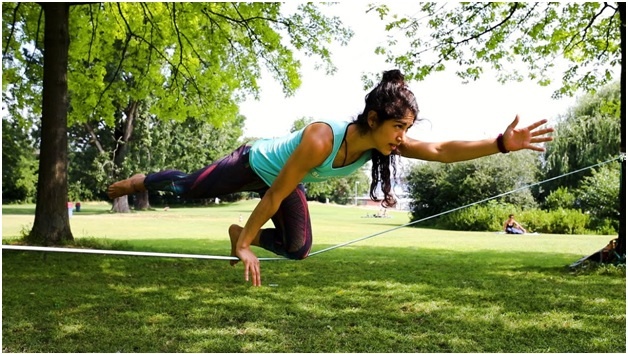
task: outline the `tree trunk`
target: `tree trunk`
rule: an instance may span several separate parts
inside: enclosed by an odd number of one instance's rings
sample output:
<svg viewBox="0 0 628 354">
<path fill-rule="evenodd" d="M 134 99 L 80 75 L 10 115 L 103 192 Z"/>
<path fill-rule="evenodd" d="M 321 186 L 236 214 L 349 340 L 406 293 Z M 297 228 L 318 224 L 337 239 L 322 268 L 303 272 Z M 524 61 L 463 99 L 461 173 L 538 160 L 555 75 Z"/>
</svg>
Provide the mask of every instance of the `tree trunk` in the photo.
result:
<svg viewBox="0 0 628 354">
<path fill-rule="evenodd" d="M 626 72 L 626 63 L 625 59 L 626 53 L 626 4 L 622 2 L 617 2 L 620 16 L 621 50 L 621 77 L 620 81 L 621 89 L 621 109 L 620 113 L 621 117 L 621 136 L 620 151 L 624 157 L 621 162 L 621 171 L 619 200 L 620 204 L 620 213 L 618 239 L 616 247 L 616 252 L 621 256 L 625 256 L 626 252 L 626 243 L 625 245 L 626 236 L 625 232 L 626 224 L 626 164 L 625 156 L 626 152 Z"/>
<path fill-rule="evenodd" d="M 146 191 L 135 194 L 134 203 L 134 208 L 137 210 L 146 210 L 150 208 L 148 191 Z"/>
<path fill-rule="evenodd" d="M 130 212 L 130 208 L 128 202 L 128 196 L 124 195 L 126 196 L 119 197 L 114 199 L 113 203 L 112 210 L 113 211 L 117 213 L 128 213 Z"/>
<path fill-rule="evenodd" d="M 38 182 L 37 186 L 37 199 L 34 224 L 30 233 L 26 238 L 29 243 L 37 244 L 54 245 L 73 240 L 69 222 L 67 202 L 67 165 L 68 149 L 67 126 L 68 97 L 67 78 L 69 39 L 69 5 L 65 3 L 41 3 L 45 16 L 44 43 L 44 55 L 42 109 L 41 141 Z"/>
<path fill-rule="evenodd" d="M 139 108 L 139 101 L 131 101 L 124 111 L 124 118 L 120 118 L 120 128 L 116 130 L 116 141 L 118 141 L 114 157 L 114 161 L 115 171 L 120 171 L 126 157 L 128 151 L 128 147 L 131 139 Z M 130 212 L 130 209 L 128 201 L 128 196 L 123 196 L 114 200 L 112 211 L 122 213 Z M 135 194 L 135 199 L 134 206 L 136 210 L 147 209 L 149 208 L 148 197 L 148 192 Z M 117 176 L 117 179 L 122 179 L 130 176 Z M 119 201 L 120 198 L 124 198 L 124 200 Z"/>
</svg>

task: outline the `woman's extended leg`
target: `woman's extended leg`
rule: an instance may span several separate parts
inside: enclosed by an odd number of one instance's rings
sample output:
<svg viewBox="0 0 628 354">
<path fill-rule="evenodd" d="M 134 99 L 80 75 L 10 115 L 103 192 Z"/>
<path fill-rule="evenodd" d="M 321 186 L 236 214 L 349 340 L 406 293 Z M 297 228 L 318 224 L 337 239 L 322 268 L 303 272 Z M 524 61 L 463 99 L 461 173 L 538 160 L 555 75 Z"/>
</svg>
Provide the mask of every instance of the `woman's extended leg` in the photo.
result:
<svg viewBox="0 0 628 354">
<path fill-rule="evenodd" d="M 229 155 L 191 174 L 175 170 L 168 170 L 150 174 L 145 177 L 141 175 L 136 175 L 128 179 L 114 183 L 108 188 L 108 194 L 111 199 L 124 195 L 131 194 L 144 190 L 163 191 L 169 191 L 186 198 L 210 198 L 241 191 L 256 191 L 267 187 L 250 167 L 248 160 L 248 153 L 251 146 L 241 146 Z"/>
<path fill-rule="evenodd" d="M 128 195 L 146 191 L 144 184 L 145 174 L 136 174 L 129 178 L 118 182 L 114 183 L 108 187 L 107 193 L 110 199 L 114 199 L 123 196 Z"/>
</svg>

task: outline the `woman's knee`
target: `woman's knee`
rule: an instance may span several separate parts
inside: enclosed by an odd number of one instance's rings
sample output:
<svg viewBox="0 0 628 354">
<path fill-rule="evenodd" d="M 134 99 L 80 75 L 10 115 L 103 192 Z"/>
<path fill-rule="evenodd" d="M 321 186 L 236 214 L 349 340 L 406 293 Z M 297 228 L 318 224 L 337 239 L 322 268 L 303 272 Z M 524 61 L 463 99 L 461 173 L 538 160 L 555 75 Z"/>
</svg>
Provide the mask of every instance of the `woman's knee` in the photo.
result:
<svg viewBox="0 0 628 354">
<path fill-rule="evenodd" d="M 309 248 L 308 248 L 304 250 L 300 250 L 296 252 L 286 252 L 286 257 L 293 260 L 302 260 L 306 258 L 309 254 Z"/>
<path fill-rule="evenodd" d="M 285 256 L 290 259 L 297 260 L 301 260 L 306 258 L 309 254 L 311 247 L 311 238 L 306 238 L 297 250 L 295 246 L 291 247 L 285 251 Z"/>
</svg>

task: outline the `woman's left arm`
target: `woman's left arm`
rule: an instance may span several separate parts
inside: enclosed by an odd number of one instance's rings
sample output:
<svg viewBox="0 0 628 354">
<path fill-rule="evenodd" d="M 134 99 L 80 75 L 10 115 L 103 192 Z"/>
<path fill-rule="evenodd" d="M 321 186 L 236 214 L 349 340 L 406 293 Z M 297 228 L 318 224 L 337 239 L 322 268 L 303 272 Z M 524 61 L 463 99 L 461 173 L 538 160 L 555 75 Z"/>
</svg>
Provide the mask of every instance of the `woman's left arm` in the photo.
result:
<svg viewBox="0 0 628 354">
<path fill-rule="evenodd" d="M 408 138 L 399 147 L 400 154 L 405 157 L 431 161 L 436 161 L 448 163 L 453 162 L 464 161 L 486 156 L 500 152 L 497 139 L 493 138 L 475 141 L 451 141 L 435 143 L 424 142 Z M 551 141 L 553 139 L 548 134 L 555 130 L 551 128 L 536 129 L 548 121 L 544 119 L 525 127 L 517 129 L 516 127 L 519 122 L 519 116 L 517 115 L 512 123 L 510 124 L 502 135 L 503 148 L 509 151 L 516 151 L 526 149 L 537 151 L 543 151 L 545 149 L 535 144 Z"/>
</svg>

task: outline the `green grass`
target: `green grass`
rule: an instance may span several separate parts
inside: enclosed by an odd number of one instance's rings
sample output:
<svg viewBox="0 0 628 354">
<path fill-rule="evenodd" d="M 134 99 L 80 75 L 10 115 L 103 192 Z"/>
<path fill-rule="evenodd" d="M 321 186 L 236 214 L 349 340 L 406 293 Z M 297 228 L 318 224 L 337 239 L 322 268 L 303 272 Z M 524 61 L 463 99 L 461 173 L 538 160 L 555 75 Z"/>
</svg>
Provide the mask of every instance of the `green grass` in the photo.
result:
<svg viewBox="0 0 628 354">
<path fill-rule="evenodd" d="M 4 251 L 2 262 L 2 345 L 5 352 L 481 352 L 626 352 L 626 286 L 624 269 L 614 267 L 573 273 L 565 266 L 603 247 L 610 237 L 549 235 L 521 236 L 404 228 L 365 241 L 317 255 L 303 261 L 263 262 L 261 289 L 244 284 L 241 265 L 234 268 L 223 261 Z M 70 218 L 74 236 L 83 243 L 109 243 L 120 249 L 226 255 L 230 249 L 225 227 L 249 216 L 254 202 L 245 202 L 211 208 L 171 208 L 123 215 L 109 214 L 107 204 L 83 204 L 83 211 Z M 390 219 L 365 219 L 366 209 L 311 204 L 315 251 L 406 223 L 406 213 L 393 213 Z M 34 206 L 3 206 L 3 240 L 9 241 L 33 223 Z M 273 255 L 256 249 L 259 257 Z"/>
</svg>

